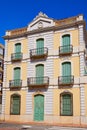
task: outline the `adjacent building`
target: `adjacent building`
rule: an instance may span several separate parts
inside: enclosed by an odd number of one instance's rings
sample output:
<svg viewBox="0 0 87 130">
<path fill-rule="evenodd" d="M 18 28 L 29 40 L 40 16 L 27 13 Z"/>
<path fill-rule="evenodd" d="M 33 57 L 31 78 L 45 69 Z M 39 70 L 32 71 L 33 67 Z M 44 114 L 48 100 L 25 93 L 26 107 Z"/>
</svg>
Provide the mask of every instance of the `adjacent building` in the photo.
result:
<svg viewBox="0 0 87 130">
<path fill-rule="evenodd" d="M 4 45 L 2 44 L 0 44 L 0 113 L 1 115 L 2 103 L 2 94 L 3 80 L 3 76 L 4 62 Z"/>
<path fill-rule="evenodd" d="M 87 65 L 87 54 L 86 49 L 87 45 L 87 40 L 86 23 L 82 15 L 77 16 L 59 20 L 54 19 L 47 16 L 47 15 L 40 12 L 26 27 L 7 31 L 4 37 L 5 41 L 5 47 L 4 70 L 4 79 L 3 88 L 2 109 L 2 113 L 1 120 L 9 121 L 28 122 L 38 122 L 49 123 L 70 124 L 87 124 Z"/>
</svg>

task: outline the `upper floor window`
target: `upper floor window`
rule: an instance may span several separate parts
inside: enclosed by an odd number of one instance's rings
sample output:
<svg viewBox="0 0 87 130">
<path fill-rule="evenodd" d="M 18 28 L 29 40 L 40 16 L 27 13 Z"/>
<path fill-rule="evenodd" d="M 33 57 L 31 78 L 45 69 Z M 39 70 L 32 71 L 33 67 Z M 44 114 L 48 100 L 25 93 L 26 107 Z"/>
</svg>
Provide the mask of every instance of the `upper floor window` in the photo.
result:
<svg viewBox="0 0 87 130">
<path fill-rule="evenodd" d="M 15 53 L 20 53 L 21 51 L 21 43 L 16 43 L 15 46 Z"/>
<path fill-rule="evenodd" d="M 71 62 L 65 62 L 63 63 L 62 64 L 62 76 L 71 76 Z"/>
<path fill-rule="evenodd" d="M 4 53 L 4 49 L 0 48 L 0 55 L 4 56 L 3 55 Z"/>
<path fill-rule="evenodd" d="M 36 77 L 43 77 L 44 75 L 44 65 L 42 64 L 38 64 L 40 65 L 36 65 Z"/>
<path fill-rule="evenodd" d="M 20 75 L 21 69 L 20 67 L 16 67 L 15 69 L 14 67 L 14 80 L 20 79 Z"/>
<path fill-rule="evenodd" d="M 70 35 L 68 34 L 64 35 L 62 37 L 62 46 L 70 46 Z"/>
<path fill-rule="evenodd" d="M 36 83 L 38 84 L 43 83 L 44 75 L 44 65 L 42 64 L 38 64 L 40 65 L 36 65 Z"/>
<path fill-rule="evenodd" d="M 44 54 L 44 39 L 40 38 L 41 39 L 37 39 L 36 42 L 37 53 L 38 55 L 43 54 Z"/>
</svg>

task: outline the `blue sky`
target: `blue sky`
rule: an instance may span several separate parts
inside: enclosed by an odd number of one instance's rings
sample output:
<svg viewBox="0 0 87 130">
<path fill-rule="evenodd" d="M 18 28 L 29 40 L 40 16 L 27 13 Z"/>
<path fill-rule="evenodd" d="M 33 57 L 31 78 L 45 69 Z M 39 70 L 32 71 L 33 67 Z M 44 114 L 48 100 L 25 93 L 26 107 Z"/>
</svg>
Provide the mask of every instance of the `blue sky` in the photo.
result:
<svg viewBox="0 0 87 130">
<path fill-rule="evenodd" d="M 12 29 L 24 27 L 28 25 L 28 23 L 32 21 L 33 19 L 40 11 L 44 13 L 50 17 L 56 19 L 61 19 L 69 17 L 78 15 L 79 14 L 84 14 L 84 18 L 86 21 L 87 23 L 87 0 L 0 0 L 0 43 L 4 44 L 5 43 L 2 37 L 3 36 L 5 35 L 5 31 L 7 30 L 11 30 Z"/>
</svg>

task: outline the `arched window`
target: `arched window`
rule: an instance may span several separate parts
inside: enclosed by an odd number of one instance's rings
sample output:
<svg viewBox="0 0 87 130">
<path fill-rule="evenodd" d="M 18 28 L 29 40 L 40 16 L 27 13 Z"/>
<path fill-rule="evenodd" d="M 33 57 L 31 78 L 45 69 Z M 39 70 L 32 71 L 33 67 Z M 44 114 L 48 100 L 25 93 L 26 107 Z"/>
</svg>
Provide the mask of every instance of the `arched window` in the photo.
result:
<svg viewBox="0 0 87 130">
<path fill-rule="evenodd" d="M 20 113 L 20 105 L 21 99 L 20 95 L 14 94 L 12 96 L 11 94 L 11 99 L 10 110 L 10 114 L 17 115 L 21 114 Z"/>
<path fill-rule="evenodd" d="M 37 53 L 39 55 L 44 54 L 44 39 L 42 38 L 36 40 Z"/>
<path fill-rule="evenodd" d="M 63 35 L 62 38 L 62 46 L 70 46 L 70 34 L 65 34 L 67 35 Z"/>
<path fill-rule="evenodd" d="M 38 84 L 43 83 L 44 71 L 44 65 L 42 64 L 38 64 L 40 65 L 36 65 L 36 83 Z"/>
<path fill-rule="evenodd" d="M 73 97 L 71 93 L 64 93 L 60 95 L 60 108 L 61 106 L 60 110 L 61 116 L 69 116 L 73 115 Z"/>
</svg>

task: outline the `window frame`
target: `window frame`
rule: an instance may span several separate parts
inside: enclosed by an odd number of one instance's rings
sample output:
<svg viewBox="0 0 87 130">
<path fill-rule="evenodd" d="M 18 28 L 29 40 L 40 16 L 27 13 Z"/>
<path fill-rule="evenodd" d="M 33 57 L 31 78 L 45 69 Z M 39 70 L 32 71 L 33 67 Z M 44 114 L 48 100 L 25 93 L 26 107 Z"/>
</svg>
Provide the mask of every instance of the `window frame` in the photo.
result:
<svg viewBox="0 0 87 130">
<path fill-rule="evenodd" d="M 18 94 L 12 94 L 10 98 L 10 115 L 20 115 L 21 107 L 21 96 Z M 19 97 L 19 113 L 15 113 L 11 111 L 14 111 L 12 110 L 13 108 L 12 104 L 13 106 L 12 101 L 13 97 L 17 97 L 15 96 Z"/>
<path fill-rule="evenodd" d="M 65 93 L 66 92 L 60 94 L 60 116 L 73 116 L 73 94 L 69 92 Z M 62 102 L 63 104 L 63 96 L 65 95 L 70 95 L 71 97 L 71 114 L 66 115 L 68 114 L 63 114 L 62 110 L 63 106 Z"/>
</svg>

